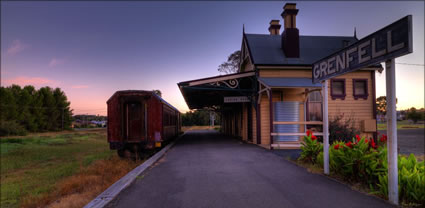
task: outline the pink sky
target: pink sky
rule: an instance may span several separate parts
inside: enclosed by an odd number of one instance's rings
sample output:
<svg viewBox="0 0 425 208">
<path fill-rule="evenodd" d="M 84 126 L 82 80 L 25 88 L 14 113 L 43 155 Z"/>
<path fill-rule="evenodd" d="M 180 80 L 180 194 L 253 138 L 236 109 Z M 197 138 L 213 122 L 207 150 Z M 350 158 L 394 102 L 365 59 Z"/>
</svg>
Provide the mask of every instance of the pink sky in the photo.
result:
<svg viewBox="0 0 425 208">
<path fill-rule="evenodd" d="M 105 2 L 78 2 L 2 2 L 1 59 L 1 86 L 8 86 L 14 84 L 25 85 L 60 87 L 67 95 L 75 114 L 97 114 L 106 115 L 106 102 L 115 91 L 132 89 L 145 90 L 160 89 L 164 99 L 182 112 L 186 112 L 188 108 L 177 86 L 178 82 L 218 75 L 217 67 L 233 52 L 240 49 L 243 24 L 247 33 L 267 34 L 268 25 L 271 19 L 281 19 L 283 2 L 106 2 L 120 7 L 105 6 Z M 424 2 L 300 2 L 296 4 L 299 11 L 296 22 L 301 35 L 326 35 L 351 36 L 355 26 L 357 30 L 357 37 L 361 38 L 409 14 L 413 14 L 413 29 L 414 53 L 396 59 L 396 63 L 420 64 L 418 65 L 396 64 L 398 109 L 406 109 L 411 107 L 424 108 Z M 385 73 L 376 75 L 377 97 L 385 95 Z M 325 12 L 333 15 L 322 15 Z"/>
</svg>

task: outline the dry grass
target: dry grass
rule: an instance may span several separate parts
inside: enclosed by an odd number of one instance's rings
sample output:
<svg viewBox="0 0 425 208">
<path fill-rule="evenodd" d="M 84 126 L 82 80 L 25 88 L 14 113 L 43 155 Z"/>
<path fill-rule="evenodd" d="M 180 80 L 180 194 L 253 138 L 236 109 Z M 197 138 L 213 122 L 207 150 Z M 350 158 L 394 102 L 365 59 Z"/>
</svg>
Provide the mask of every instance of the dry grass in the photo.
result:
<svg viewBox="0 0 425 208">
<path fill-rule="evenodd" d="M 130 171 L 139 165 L 143 161 L 136 161 L 136 162 L 129 160 L 121 159 L 116 156 L 114 156 L 109 159 L 101 160 L 95 162 L 86 168 L 82 168 L 80 172 L 63 180 L 58 182 L 55 186 L 55 191 L 49 193 L 36 198 L 34 197 L 28 197 L 23 199 L 21 206 L 25 208 L 41 207 L 60 208 L 65 207 L 67 208 L 82 207 L 88 203 L 99 194 L 105 190 L 111 185 L 125 175 Z"/>
</svg>

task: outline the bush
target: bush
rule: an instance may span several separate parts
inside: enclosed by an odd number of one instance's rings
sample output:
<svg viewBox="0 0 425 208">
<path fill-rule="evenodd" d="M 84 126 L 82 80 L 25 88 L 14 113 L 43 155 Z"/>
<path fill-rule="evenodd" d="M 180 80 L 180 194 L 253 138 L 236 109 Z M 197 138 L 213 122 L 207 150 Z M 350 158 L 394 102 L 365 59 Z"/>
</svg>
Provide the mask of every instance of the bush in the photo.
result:
<svg viewBox="0 0 425 208">
<path fill-rule="evenodd" d="M 329 153 L 330 161 L 329 159 L 330 168 L 333 172 L 343 176 L 346 180 L 355 181 L 364 181 L 369 184 L 377 181 L 379 176 L 383 174 L 386 170 L 381 163 L 386 160 L 386 154 L 382 153 L 387 150 L 377 146 L 374 140 L 370 140 L 358 137 L 347 143 L 339 141 L 333 143 L 330 147 Z"/>
<path fill-rule="evenodd" d="M 301 148 L 302 151 L 299 160 L 301 160 L 306 162 L 310 162 L 314 164 L 315 164 L 317 159 L 318 154 L 323 151 L 323 145 L 319 142 L 318 141 L 316 135 L 315 137 L 311 131 L 307 131 L 307 136 L 304 136 Z"/>
<path fill-rule="evenodd" d="M 354 118 L 350 117 L 346 119 L 344 119 L 344 114 L 341 114 L 330 119 L 329 124 L 329 131 L 330 135 L 329 136 L 329 140 L 330 144 L 335 143 L 333 142 L 338 141 L 349 142 L 353 138 L 360 133 L 355 127 L 354 125 L 355 121 Z"/>
<path fill-rule="evenodd" d="M 345 180 L 365 183 L 372 189 L 372 193 L 378 194 L 384 197 L 388 197 L 388 176 L 387 149 L 385 145 L 387 139 L 386 135 L 382 135 L 377 142 L 359 137 L 357 134 L 356 137 L 347 142 L 335 141 L 330 145 L 329 154 L 329 165 L 332 173 L 342 176 Z M 399 186 L 399 201 L 408 204 L 418 204 L 425 205 L 425 170 L 424 161 L 418 162 L 412 153 L 408 158 L 398 155 L 398 162 Z M 323 152 L 322 145 L 312 138 L 312 135 L 304 136 L 304 139 L 300 160 L 311 162 L 311 163 L 321 165 L 323 164 Z"/>
<path fill-rule="evenodd" d="M 25 136 L 27 133 L 26 129 L 15 121 L 0 121 L 0 136 L 5 136 L 16 135 Z"/>
<path fill-rule="evenodd" d="M 424 161 L 418 163 L 413 154 L 411 154 L 408 158 L 398 155 L 398 173 L 399 195 L 399 200 L 404 203 L 409 204 L 413 203 L 425 205 L 425 176 Z M 388 175 L 386 171 L 385 174 L 383 174 L 379 177 L 377 186 L 379 191 L 375 192 L 385 197 L 388 196 Z M 385 160 L 384 164 L 387 169 L 387 163 Z"/>
<path fill-rule="evenodd" d="M 419 112 L 415 109 L 417 108 L 412 107 L 412 108 L 408 110 L 407 114 L 407 118 L 412 120 L 416 125 L 417 121 L 425 119 L 424 118 L 424 114 L 423 112 Z"/>
</svg>

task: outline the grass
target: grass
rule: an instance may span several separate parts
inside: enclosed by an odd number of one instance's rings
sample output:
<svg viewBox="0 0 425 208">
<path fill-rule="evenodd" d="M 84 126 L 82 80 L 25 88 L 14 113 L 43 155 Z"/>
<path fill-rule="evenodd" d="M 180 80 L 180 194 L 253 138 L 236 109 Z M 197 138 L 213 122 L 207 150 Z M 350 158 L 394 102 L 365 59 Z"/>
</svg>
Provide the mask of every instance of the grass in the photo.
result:
<svg viewBox="0 0 425 208">
<path fill-rule="evenodd" d="M 72 196 L 82 199 L 76 200 L 71 200 L 75 205 L 70 204 L 62 207 L 80 207 L 91 200 L 92 198 L 137 165 L 136 163 L 118 159 L 115 152 L 110 150 L 107 143 L 105 130 L 100 130 L 96 131 L 67 132 L 47 133 L 40 135 L 33 134 L 25 137 L 18 137 L 0 138 L 1 154 L 1 186 L 0 190 L 1 198 L 0 207 L 4 208 L 23 207 L 44 207 L 55 201 Z M 89 193 L 87 197 L 83 197 L 82 193 Z M 100 185 L 93 185 L 98 183 L 101 181 Z M 103 177 L 103 179 L 98 179 L 98 177 Z"/>
<path fill-rule="evenodd" d="M 186 132 L 192 130 L 213 130 L 213 129 L 218 131 L 220 130 L 220 126 L 213 126 L 215 127 L 209 126 L 183 126 L 181 127 L 183 132 Z"/>
<path fill-rule="evenodd" d="M 408 120 L 405 120 L 401 121 L 397 121 L 397 129 L 403 129 L 420 128 L 425 128 L 425 124 L 423 122 L 421 123 L 414 124 L 409 122 Z M 387 126 L 387 124 L 385 123 L 378 123 L 378 130 L 386 130 Z"/>
</svg>

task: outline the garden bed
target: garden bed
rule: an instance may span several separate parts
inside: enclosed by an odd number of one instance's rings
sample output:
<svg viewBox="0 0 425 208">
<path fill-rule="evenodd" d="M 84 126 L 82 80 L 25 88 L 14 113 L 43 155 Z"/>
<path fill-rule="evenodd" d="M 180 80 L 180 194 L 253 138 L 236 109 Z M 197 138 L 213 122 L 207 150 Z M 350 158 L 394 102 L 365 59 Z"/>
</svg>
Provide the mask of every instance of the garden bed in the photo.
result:
<svg viewBox="0 0 425 208">
<path fill-rule="evenodd" d="M 345 143 L 340 141 L 336 141 L 331 144 L 329 150 L 329 164 L 331 172 L 329 176 L 335 179 L 351 186 L 353 189 L 387 199 L 388 194 L 387 173 L 388 169 L 387 160 L 386 136 L 382 135 L 377 141 L 356 136 L 353 140 Z M 398 159 L 399 163 L 399 190 L 400 204 L 404 207 L 421 207 L 425 205 L 425 176 L 424 161 L 418 162 L 412 153 L 409 157 L 399 155 Z M 305 167 L 308 171 L 323 174 L 323 146 L 311 132 L 308 132 L 304 139 L 300 158 L 296 161 L 298 165 Z"/>
</svg>

